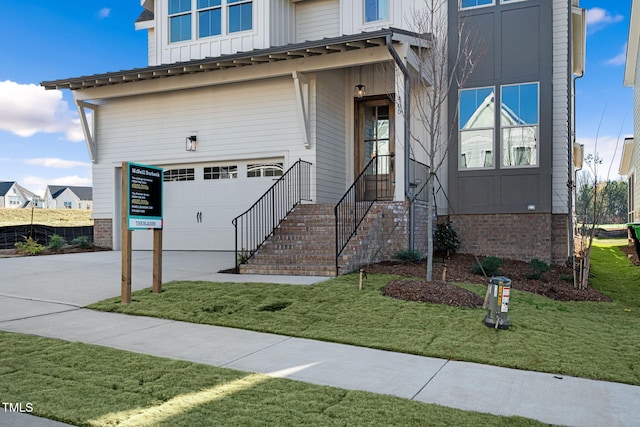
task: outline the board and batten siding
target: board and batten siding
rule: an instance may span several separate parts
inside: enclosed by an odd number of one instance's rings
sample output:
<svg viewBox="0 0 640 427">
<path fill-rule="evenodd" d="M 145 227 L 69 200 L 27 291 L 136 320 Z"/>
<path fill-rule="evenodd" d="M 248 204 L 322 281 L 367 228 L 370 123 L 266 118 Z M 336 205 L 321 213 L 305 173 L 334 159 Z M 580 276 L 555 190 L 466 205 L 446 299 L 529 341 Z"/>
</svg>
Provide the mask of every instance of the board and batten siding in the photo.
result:
<svg viewBox="0 0 640 427">
<path fill-rule="evenodd" d="M 336 70 L 316 74 L 316 112 L 315 116 L 316 150 L 316 190 L 318 203 L 336 203 L 342 196 L 346 189 L 345 183 L 354 179 L 347 179 L 346 154 L 346 104 L 345 100 L 346 72 L 342 70 Z"/>
<path fill-rule="evenodd" d="M 295 42 L 295 33 L 296 29 L 295 22 L 295 4 L 288 0 L 270 0 L 269 37 L 269 41 L 268 42 L 270 46 L 280 46 Z"/>
<path fill-rule="evenodd" d="M 632 153 L 632 157 L 630 169 L 630 175 L 627 179 L 633 179 L 633 206 L 628 207 L 628 212 L 634 212 L 633 222 L 640 222 L 640 180 L 637 178 L 640 173 L 640 61 L 636 61 L 634 81 L 634 148 Z M 640 45 L 639 47 L 639 52 L 640 54 Z"/>
<path fill-rule="evenodd" d="M 553 0 L 553 115 L 552 186 L 552 214 L 566 214 L 570 212 L 568 188 L 567 183 L 572 173 L 569 168 L 572 145 L 570 130 L 570 72 L 570 35 L 569 30 L 570 10 L 566 0 Z"/>
<path fill-rule="evenodd" d="M 297 3 L 295 4 L 296 22 L 296 42 L 301 42 L 321 39 L 327 37 L 336 37 L 340 35 L 340 4 L 339 0 L 316 0 Z"/>
<path fill-rule="evenodd" d="M 115 175 L 113 170 L 124 160 L 166 167 L 175 164 L 285 157 L 285 169 L 299 158 L 314 162 L 312 151 L 304 147 L 301 124 L 291 117 L 297 117 L 296 100 L 292 78 L 274 78 L 274 79 L 106 100 L 100 106 L 97 114 L 98 150 L 99 163 L 94 165 L 94 211 L 97 218 L 109 218 L 113 217 Z M 185 152 L 185 137 L 197 133 L 197 152 Z"/>
</svg>

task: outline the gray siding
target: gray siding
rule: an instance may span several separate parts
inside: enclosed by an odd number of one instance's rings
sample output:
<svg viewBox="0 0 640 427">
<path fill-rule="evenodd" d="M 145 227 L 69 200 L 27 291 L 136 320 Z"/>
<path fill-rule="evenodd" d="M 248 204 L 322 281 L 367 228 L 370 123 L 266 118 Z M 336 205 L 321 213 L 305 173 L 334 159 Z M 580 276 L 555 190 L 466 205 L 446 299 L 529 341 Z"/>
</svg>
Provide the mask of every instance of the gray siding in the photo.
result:
<svg viewBox="0 0 640 427">
<path fill-rule="evenodd" d="M 317 182 L 317 198 L 319 203 L 336 203 L 344 193 L 346 179 L 346 149 L 345 138 L 346 126 L 345 119 L 347 115 L 345 109 L 344 90 L 346 83 L 345 73 L 341 70 L 317 73 L 316 84 L 317 107 L 315 129 L 316 134 Z"/>
<path fill-rule="evenodd" d="M 340 35 L 340 5 L 338 0 L 316 0 L 312 1 L 301 2 L 296 4 L 296 41 L 301 42 L 320 39 L 327 37 L 335 37 Z"/>
<path fill-rule="evenodd" d="M 470 10 L 459 13 L 468 20 L 467 29 L 476 33 L 475 40 L 484 45 L 485 53 L 479 65 L 466 83 L 467 88 L 491 86 L 496 88 L 496 98 L 500 99 L 500 85 L 539 82 L 540 98 L 539 133 L 538 137 L 539 163 L 537 167 L 515 168 L 501 168 L 500 125 L 498 116 L 494 124 L 495 136 L 494 141 L 495 165 L 493 169 L 471 170 L 458 170 L 459 149 L 456 130 L 454 149 L 449 158 L 449 194 L 453 214 L 526 213 L 529 205 L 534 205 L 537 212 L 551 212 L 553 195 L 552 180 L 554 144 L 553 129 L 554 93 L 553 68 L 554 62 L 553 41 L 554 37 L 552 1 L 532 0 Z M 449 117 L 457 117 L 458 91 L 455 87 L 450 94 Z M 457 38 L 456 25 L 450 25 L 450 52 L 452 52 Z M 455 8 L 449 8 L 450 23 L 457 22 L 459 11 Z M 566 183 L 567 173 L 561 178 Z M 566 80 L 564 91 L 566 97 Z"/>
</svg>

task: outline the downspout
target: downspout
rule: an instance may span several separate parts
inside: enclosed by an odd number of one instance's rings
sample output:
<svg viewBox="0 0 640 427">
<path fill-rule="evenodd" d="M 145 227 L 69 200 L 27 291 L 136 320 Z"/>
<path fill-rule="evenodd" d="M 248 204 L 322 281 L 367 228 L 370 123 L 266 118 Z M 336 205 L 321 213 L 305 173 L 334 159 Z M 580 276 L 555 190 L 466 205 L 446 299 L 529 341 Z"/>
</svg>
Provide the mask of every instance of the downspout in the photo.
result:
<svg viewBox="0 0 640 427">
<path fill-rule="evenodd" d="M 404 189 L 405 195 L 409 200 L 410 205 L 409 214 L 409 249 L 413 251 L 415 247 L 414 224 L 414 200 L 410 184 L 409 170 L 410 166 L 410 112 L 411 105 L 410 100 L 411 88 L 409 71 L 397 52 L 393 46 L 391 35 L 386 35 L 386 44 L 388 49 L 396 64 L 401 71 L 404 77 L 404 146 Z"/>
</svg>

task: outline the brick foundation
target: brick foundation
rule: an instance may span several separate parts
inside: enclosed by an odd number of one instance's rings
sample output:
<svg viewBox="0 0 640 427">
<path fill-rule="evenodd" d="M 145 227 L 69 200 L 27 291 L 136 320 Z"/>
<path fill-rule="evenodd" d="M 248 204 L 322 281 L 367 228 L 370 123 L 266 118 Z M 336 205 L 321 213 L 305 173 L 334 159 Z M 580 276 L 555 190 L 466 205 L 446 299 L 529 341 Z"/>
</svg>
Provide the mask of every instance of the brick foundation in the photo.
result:
<svg viewBox="0 0 640 427">
<path fill-rule="evenodd" d="M 113 249 L 113 223 L 112 219 L 94 219 L 94 244 L 97 246 Z"/>
<path fill-rule="evenodd" d="M 460 241 L 459 253 L 471 253 L 481 256 L 493 255 L 499 257 L 529 262 L 533 257 L 551 264 L 562 264 L 568 259 L 568 215 L 556 215 L 540 213 L 524 214 L 456 215 L 451 215 L 452 225 L 457 233 Z"/>
</svg>

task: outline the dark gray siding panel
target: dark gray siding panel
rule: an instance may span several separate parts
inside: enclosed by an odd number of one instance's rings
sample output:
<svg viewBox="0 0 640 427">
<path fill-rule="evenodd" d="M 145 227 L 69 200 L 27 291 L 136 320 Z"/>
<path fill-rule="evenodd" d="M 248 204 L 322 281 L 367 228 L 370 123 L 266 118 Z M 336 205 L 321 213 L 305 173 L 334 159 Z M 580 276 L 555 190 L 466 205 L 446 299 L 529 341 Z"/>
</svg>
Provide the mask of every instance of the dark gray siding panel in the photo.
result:
<svg viewBox="0 0 640 427">
<path fill-rule="evenodd" d="M 501 168 L 501 152 L 499 138 L 495 142 L 495 169 L 458 171 L 458 156 L 457 131 L 454 137 L 455 143 L 449 157 L 449 197 L 453 214 L 526 213 L 530 205 L 535 205 L 535 212 L 552 212 L 552 148 L 553 88 L 552 81 L 553 59 L 553 36 L 552 3 L 547 0 L 530 0 L 521 2 L 475 9 L 459 13 L 455 6 L 450 8 L 450 22 L 457 22 L 459 17 L 465 20 L 465 29 L 473 34 L 472 38 L 483 47 L 484 53 L 474 72 L 466 82 L 465 88 L 494 86 L 499 100 L 501 85 L 539 82 L 540 98 L 539 131 L 538 138 L 539 162 L 536 167 L 520 168 Z M 450 94 L 449 117 L 456 117 L 458 91 L 455 87 Z M 456 25 L 451 25 L 449 35 L 451 55 L 455 50 L 457 35 Z M 496 117 L 495 130 L 496 139 L 500 131 L 500 124 Z"/>
</svg>

